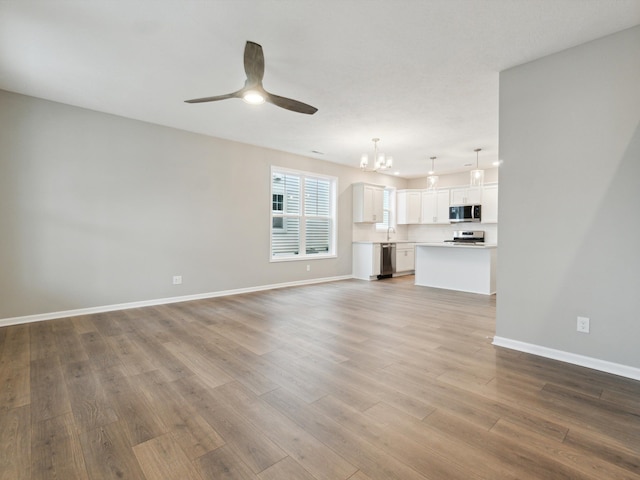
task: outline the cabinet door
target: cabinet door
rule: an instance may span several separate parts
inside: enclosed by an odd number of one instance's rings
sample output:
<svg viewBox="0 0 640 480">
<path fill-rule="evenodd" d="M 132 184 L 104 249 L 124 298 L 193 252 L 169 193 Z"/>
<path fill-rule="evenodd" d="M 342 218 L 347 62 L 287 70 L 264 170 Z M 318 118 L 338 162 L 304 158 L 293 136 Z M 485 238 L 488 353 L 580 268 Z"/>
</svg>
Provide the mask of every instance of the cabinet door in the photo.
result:
<svg viewBox="0 0 640 480">
<path fill-rule="evenodd" d="M 404 272 L 411 271 L 415 269 L 415 255 L 413 247 L 405 247 L 396 250 L 396 272 Z"/>
<path fill-rule="evenodd" d="M 380 275 L 381 271 L 381 245 L 378 243 L 373 245 L 373 251 L 372 264 L 371 275 L 373 276 Z"/>
<path fill-rule="evenodd" d="M 422 208 L 421 223 L 426 224 L 433 224 L 437 222 L 437 192 L 427 191 L 422 192 L 421 200 Z"/>
<path fill-rule="evenodd" d="M 421 195 L 420 191 L 403 190 L 397 192 L 397 224 L 418 224 L 421 220 Z"/>
<path fill-rule="evenodd" d="M 438 191 L 436 198 L 436 219 L 435 223 L 442 224 L 449 224 L 449 207 L 450 206 L 449 199 L 450 195 L 448 190 Z"/>
<path fill-rule="evenodd" d="M 450 205 L 461 205 L 466 203 L 466 194 L 467 188 L 452 188 L 450 191 Z"/>
<path fill-rule="evenodd" d="M 498 223 L 498 185 L 484 186 L 482 197 L 482 204 L 481 219 L 482 223 Z"/>
<path fill-rule="evenodd" d="M 384 217 L 384 188 L 378 187 L 370 187 L 371 191 L 371 219 L 372 223 L 382 222 Z"/>
<path fill-rule="evenodd" d="M 442 189 L 444 190 L 430 191 L 422 191 L 422 212 L 421 223 L 426 224 L 449 224 L 449 199 L 450 193 L 448 189 Z"/>
<path fill-rule="evenodd" d="M 463 187 L 459 188 L 452 188 L 451 190 L 450 201 L 451 205 L 457 205 L 480 204 L 482 196 L 482 189 L 479 187 Z"/>
<path fill-rule="evenodd" d="M 383 218 L 384 204 L 384 187 L 359 183 L 353 185 L 353 221 L 356 223 L 374 223 L 381 222 Z"/>
</svg>

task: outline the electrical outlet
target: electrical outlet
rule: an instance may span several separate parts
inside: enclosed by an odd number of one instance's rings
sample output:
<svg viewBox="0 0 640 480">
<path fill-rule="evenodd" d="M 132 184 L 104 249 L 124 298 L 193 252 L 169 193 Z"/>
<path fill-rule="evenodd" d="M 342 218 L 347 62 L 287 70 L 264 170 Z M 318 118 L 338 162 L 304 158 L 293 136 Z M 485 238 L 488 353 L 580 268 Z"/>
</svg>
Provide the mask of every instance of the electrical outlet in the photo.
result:
<svg viewBox="0 0 640 480">
<path fill-rule="evenodd" d="M 583 333 L 589 333 L 590 327 L 590 319 L 587 317 L 578 316 L 577 319 L 577 331 Z"/>
<path fill-rule="evenodd" d="M 180 275 L 175 275 L 177 276 L 173 276 L 172 282 L 173 280 L 173 285 L 177 285 L 182 284 L 182 276 Z"/>
<path fill-rule="evenodd" d="M 306 270 L 308 273 L 311 269 L 311 267 L 308 263 L 306 266 Z"/>
</svg>

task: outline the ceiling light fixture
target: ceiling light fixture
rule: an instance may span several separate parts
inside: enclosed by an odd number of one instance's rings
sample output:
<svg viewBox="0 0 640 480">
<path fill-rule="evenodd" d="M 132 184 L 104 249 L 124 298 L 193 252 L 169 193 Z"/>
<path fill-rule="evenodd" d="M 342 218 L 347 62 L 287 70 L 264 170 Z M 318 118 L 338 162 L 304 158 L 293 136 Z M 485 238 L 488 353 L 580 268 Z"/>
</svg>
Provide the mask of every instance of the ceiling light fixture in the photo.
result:
<svg viewBox="0 0 640 480">
<path fill-rule="evenodd" d="M 479 169 L 478 164 L 478 160 L 479 152 L 483 149 L 478 148 L 474 150 L 476 153 L 476 169 L 470 171 L 470 187 L 482 187 L 484 180 L 484 170 Z"/>
<path fill-rule="evenodd" d="M 431 162 L 431 169 L 428 173 L 430 174 L 427 178 L 427 188 L 431 190 L 435 190 L 437 187 L 439 179 L 439 176 L 435 175 L 434 162 L 436 158 L 435 156 L 431 157 L 430 156 Z"/>
<path fill-rule="evenodd" d="M 388 169 L 393 166 L 393 157 L 387 157 L 382 153 L 378 153 L 377 142 L 381 139 L 377 138 L 373 138 L 372 140 L 374 143 L 373 167 L 369 169 L 369 158 L 366 153 L 361 156 L 360 167 L 363 171 L 369 171 L 376 172 L 379 170 Z"/>
<path fill-rule="evenodd" d="M 265 103 L 265 97 L 259 92 L 255 90 L 250 90 L 245 92 L 242 97 L 245 102 L 252 105 L 259 105 Z"/>
</svg>

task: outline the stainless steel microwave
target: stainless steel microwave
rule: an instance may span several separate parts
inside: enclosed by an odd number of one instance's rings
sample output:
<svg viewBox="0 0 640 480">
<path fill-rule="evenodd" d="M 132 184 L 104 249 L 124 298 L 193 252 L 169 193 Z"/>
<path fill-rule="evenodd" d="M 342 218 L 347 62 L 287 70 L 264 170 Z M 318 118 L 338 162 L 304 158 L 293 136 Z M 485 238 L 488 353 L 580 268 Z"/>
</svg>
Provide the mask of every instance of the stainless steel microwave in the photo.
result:
<svg viewBox="0 0 640 480">
<path fill-rule="evenodd" d="M 481 222 L 481 205 L 453 205 L 449 207 L 449 217 L 450 223 L 475 222 Z"/>
</svg>

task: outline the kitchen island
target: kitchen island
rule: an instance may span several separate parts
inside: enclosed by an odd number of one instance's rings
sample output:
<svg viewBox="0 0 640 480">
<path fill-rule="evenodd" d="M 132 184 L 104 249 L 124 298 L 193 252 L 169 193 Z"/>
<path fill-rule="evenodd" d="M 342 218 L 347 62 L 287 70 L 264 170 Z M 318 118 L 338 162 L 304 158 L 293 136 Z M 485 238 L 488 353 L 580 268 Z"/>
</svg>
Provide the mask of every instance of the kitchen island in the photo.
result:
<svg viewBox="0 0 640 480">
<path fill-rule="evenodd" d="M 415 247 L 415 284 L 417 285 L 490 295 L 496 293 L 496 273 L 497 245 L 480 245 L 474 244 L 464 245 L 449 243 L 417 243 Z"/>
</svg>

